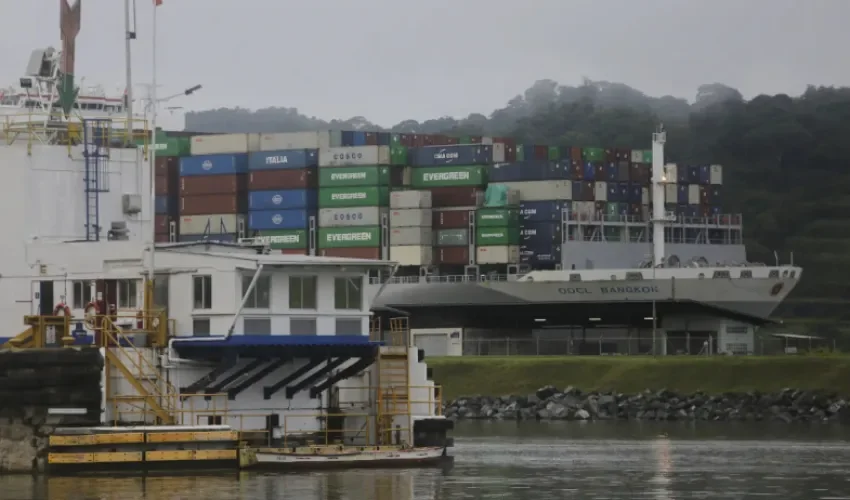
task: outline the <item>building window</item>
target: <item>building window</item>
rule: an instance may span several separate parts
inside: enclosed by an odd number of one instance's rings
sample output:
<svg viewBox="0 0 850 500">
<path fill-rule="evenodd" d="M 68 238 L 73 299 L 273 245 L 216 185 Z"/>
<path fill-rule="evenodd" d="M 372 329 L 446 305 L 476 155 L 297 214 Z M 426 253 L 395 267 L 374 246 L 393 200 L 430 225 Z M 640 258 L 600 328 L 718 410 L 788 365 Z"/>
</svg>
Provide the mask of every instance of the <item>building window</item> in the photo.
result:
<svg viewBox="0 0 850 500">
<path fill-rule="evenodd" d="M 72 288 L 73 297 L 72 304 L 74 309 L 81 309 L 85 307 L 85 305 L 92 301 L 91 281 L 73 281 Z"/>
<path fill-rule="evenodd" d="M 270 318 L 243 318 L 243 335 L 271 335 L 271 322 Z"/>
<path fill-rule="evenodd" d="M 290 318 L 290 335 L 317 335 L 317 320 L 314 318 Z"/>
<path fill-rule="evenodd" d="M 209 337 L 211 333 L 211 323 L 210 318 L 193 318 L 193 336 L 198 337 Z"/>
<path fill-rule="evenodd" d="M 270 277 L 261 275 L 258 279 L 254 288 L 251 292 L 245 305 L 245 308 L 254 309 L 268 309 L 270 306 Z M 242 279 L 242 293 L 243 297 L 248 290 L 253 279 L 253 275 L 245 275 Z"/>
<path fill-rule="evenodd" d="M 193 276 L 193 297 L 194 309 L 212 309 L 212 297 L 211 276 L 207 275 Z"/>
<path fill-rule="evenodd" d="M 336 318 L 336 330 L 335 334 L 339 336 L 354 335 L 363 335 L 363 327 L 362 329 L 363 321 L 359 318 Z"/>
<path fill-rule="evenodd" d="M 362 277 L 350 278 L 335 278 L 335 309 L 353 309 L 358 310 L 362 309 Z"/>
<path fill-rule="evenodd" d="M 309 309 L 313 310 L 317 309 L 317 276 L 293 276 L 289 278 L 289 309 Z"/>
<path fill-rule="evenodd" d="M 118 280 L 118 309 L 133 309 L 137 308 L 137 296 L 138 280 Z"/>
</svg>

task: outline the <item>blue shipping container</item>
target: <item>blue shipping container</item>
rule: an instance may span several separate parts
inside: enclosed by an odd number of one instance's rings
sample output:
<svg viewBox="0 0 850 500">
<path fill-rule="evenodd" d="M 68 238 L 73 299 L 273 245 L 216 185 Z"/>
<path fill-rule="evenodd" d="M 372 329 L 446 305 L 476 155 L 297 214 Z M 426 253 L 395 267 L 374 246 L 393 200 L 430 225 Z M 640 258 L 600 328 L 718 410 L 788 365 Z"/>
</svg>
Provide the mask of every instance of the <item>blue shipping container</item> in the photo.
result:
<svg viewBox="0 0 850 500">
<path fill-rule="evenodd" d="M 705 185 L 710 185 L 710 167 L 707 165 L 699 166 L 699 183 Z"/>
<path fill-rule="evenodd" d="M 530 262 L 534 261 L 547 262 L 551 262 L 560 261 L 561 236 L 561 224 L 557 222 L 543 222 L 541 223 L 522 223 L 520 231 L 520 257 L 523 262 Z"/>
<path fill-rule="evenodd" d="M 354 146 L 354 131 L 341 131 L 341 146 L 345 147 L 349 147 Z"/>
<path fill-rule="evenodd" d="M 619 195 L 619 202 L 627 203 L 629 198 L 629 183 L 625 182 L 620 182 L 622 183 L 618 183 Z"/>
<path fill-rule="evenodd" d="M 156 196 L 155 201 L 155 214 L 169 214 L 170 205 L 168 196 Z"/>
<path fill-rule="evenodd" d="M 722 210 L 720 206 L 713 206 L 709 207 L 710 214 L 714 216 L 720 215 L 722 214 Z"/>
<path fill-rule="evenodd" d="M 315 211 L 300 209 L 302 210 L 271 210 L 253 211 L 249 212 L 249 220 L 248 225 L 251 230 L 299 229 L 307 228 L 309 217 L 315 215 Z"/>
<path fill-rule="evenodd" d="M 687 182 L 691 184 L 699 184 L 700 175 L 699 170 L 700 172 L 699 166 L 693 165 L 687 166 Z"/>
<path fill-rule="evenodd" d="M 415 148 L 413 156 L 415 166 L 469 165 L 491 164 L 493 155 L 491 145 L 473 144 L 467 145 L 428 146 L 428 147 Z"/>
<path fill-rule="evenodd" d="M 677 176 L 676 183 L 683 184 L 688 182 L 688 171 L 687 166 L 679 166 L 677 169 Z"/>
<path fill-rule="evenodd" d="M 490 183 L 499 182 L 511 182 L 541 180 L 545 178 L 548 162 L 538 161 L 520 161 L 520 162 L 491 165 L 488 168 L 488 180 Z"/>
<path fill-rule="evenodd" d="M 285 150 L 250 153 L 249 170 L 268 170 L 291 169 L 298 169 L 310 167 L 314 167 L 318 165 L 318 150 L 314 149 L 296 149 L 292 150 Z"/>
<path fill-rule="evenodd" d="M 689 217 L 698 217 L 701 215 L 700 212 L 700 206 L 698 205 L 687 205 L 686 212 L 686 216 Z"/>
<path fill-rule="evenodd" d="M 609 183 L 607 186 L 607 202 L 621 202 L 620 189 L 619 184 L 615 183 Z"/>
<path fill-rule="evenodd" d="M 221 154 L 219 155 L 208 155 L 184 157 L 180 158 L 180 176 L 229 175 L 247 173 L 248 169 L 248 154 Z"/>
<path fill-rule="evenodd" d="M 520 219 L 522 224 L 529 223 L 552 222 L 556 221 L 560 222 L 562 218 L 561 214 L 564 207 L 564 202 L 559 200 L 550 200 L 548 201 L 522 201 L 519 206 L 520 214 Z"/>
<path fill-rule="evenodd" d="M 710 203 L 714 205 L 719 205 L 722 201 L 722 190 L 721 186 L 714 185 L 709 187 L 710 192 L 709 197 Z"/>
<path fill-rule="evenodd" d="M 545 163 L 547 164 L 544 180 L 570 180 L 572 177 L 571 161 L 567 160 L 562 161 L 556 162 L 550 161 Z"/>
<path fill-rule="evenodd" d="M 631 183 L 629 189 L 629 203 L 642 203 L 642 186 L 639 184 Z"/>
<path fill-rule="evenodd" d="M 281 210 L 294 209 L 315 208 L 317 205 L 317 191 L 305 189 L 295 189 L 291 190 L 274 190 L 254 191 L 248 192 L 248 202 L 249 210 Z"/>
<path fill-rule="evenodd" d="M 387 146 L 391 145 L 391 139 L 392 135 L 388 132 L 377 132 L 377 142 L 379 146 Z"/>
<path fill-rule="evenodd" d="M 618 165 L 614 162 L 610 162 L 606 164 L 606 178 L 607 182 L 613 182 L 617 181 L 618 177 Z"/>
<path fill-rule="evenodd" d="M 595 180 L 595 167 L 592 162 L 585 162 L 583 166 L 583 179 L 586 180 L 591 181 Z"/>
<path fill-rule="evenodd" d="M 237 239 L 237 235 L 234 233 L 230 233 L 226 234 L 195 235 L 181 235 L 177 238 L 179 242 L 198 242 L 203 241 L 227 243 L 235 243 Z"/>
<path fill-rule="evenodd" d="M 572 200 L 582 200 L 582 190 L 584 183 L 583 181 L 572 181 Z"/>
<path fill-rule="evenodd" d="M 366 133 L 361 131 L 354 131 L 352 136 L 353 142 L 353 146 L 366 146 Z"/>
<path fill-rule="evenodd" d="M 677 203 L 682 204 L 687 204 L 689 199 L 689 186 L 685 184 L 678 184 L 677 187 Z"/>
</svg>

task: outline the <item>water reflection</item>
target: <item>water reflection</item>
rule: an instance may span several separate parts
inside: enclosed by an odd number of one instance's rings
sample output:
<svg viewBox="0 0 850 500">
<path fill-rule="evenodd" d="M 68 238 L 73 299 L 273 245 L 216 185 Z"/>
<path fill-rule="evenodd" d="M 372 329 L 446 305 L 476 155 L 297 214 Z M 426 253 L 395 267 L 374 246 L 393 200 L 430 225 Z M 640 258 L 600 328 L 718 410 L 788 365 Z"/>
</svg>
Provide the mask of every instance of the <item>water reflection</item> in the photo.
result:
<svg viewBox="0 0 850 500">
<path fill-rule="evenodd" d="M 837 427 L 800 426 L 670 425 L 595 422 L 544 424 L 486 423 L 462 424 L 457 428 L 456 466 L 447 470 L 370 470 L 290 474 L 220 473 L 202 476 L 102 477 L 33 479 L 29 477 L 0 477 L 0 500 L 46 499 L 51 500 L 220 500 L 227 499 L 270 500 L 434 500 L 475 498 L 511 500 L 612 499 L 712 499 L 777 497 L 804 500 L 850 498 L 850 430 Z"/>
</svg>

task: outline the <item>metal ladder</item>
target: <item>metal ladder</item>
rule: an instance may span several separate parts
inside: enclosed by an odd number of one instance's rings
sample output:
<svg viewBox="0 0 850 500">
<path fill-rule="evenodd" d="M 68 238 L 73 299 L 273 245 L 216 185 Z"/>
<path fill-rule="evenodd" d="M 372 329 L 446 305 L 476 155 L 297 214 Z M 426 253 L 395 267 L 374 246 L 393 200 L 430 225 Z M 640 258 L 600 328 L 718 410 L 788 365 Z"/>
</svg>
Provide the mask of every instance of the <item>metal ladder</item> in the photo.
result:
<svg viewBox="0 0 850 500">
<path fill-rule="evenodd" d="M 394 444 L 393 423 L 396 417 L 407 416 L 408 425 L 403 427 L 410 427 L 410 410 L 409 349 L 409 334 L 407 318 L 391 318 L 390 323 L 390 337 L 385 345 L 380 347 L 377 361 L 378 367 L 378 442 L 383 445 Z M 406 429 L 402 434 L 410 435 L 410 429 Z"/>
<path fill-rule="evenodd" d="M 83 119 L 83 154 L 85 166 L 84 187 L 86 198 L 86 241 L 99 241 L 100 237 L 99 212 L 99 193 L 107 190 L 105 182 L 100 179 L 101 169 L 105 172 L 109 157 L 110 135 L 112 128 L 111 118 Z"/>
</svg>

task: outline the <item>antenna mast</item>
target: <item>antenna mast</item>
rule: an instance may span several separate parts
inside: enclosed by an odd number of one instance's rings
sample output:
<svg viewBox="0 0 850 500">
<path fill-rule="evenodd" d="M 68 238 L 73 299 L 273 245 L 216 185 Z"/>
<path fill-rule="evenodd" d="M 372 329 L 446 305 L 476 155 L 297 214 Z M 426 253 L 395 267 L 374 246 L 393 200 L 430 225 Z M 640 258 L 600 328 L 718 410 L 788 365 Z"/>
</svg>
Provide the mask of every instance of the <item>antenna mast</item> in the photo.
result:
<svg viewBox="0 0 850 500">
<path fill-rule="evenodd" d="M 130 0 L 125 0 L 125 53 L 126 75 L 126 88 L 125 92 L 126 98 L 127 123 L 128 141 L 132 143 L 133 127 L 133 94 L 132 71 L 131 48 L 131 41 L 135 39 L 136 35 L 135 30 L 131 31 L 131 7 Z"/>
</svg>

